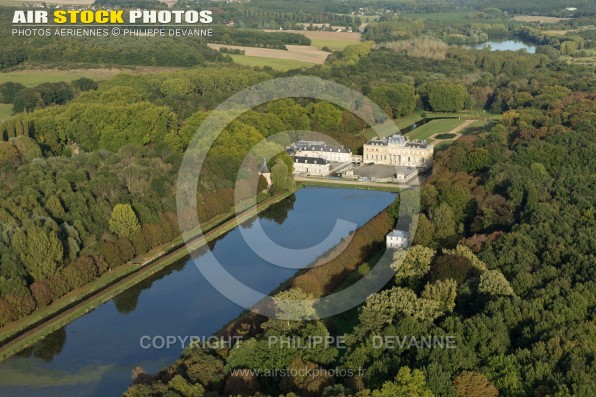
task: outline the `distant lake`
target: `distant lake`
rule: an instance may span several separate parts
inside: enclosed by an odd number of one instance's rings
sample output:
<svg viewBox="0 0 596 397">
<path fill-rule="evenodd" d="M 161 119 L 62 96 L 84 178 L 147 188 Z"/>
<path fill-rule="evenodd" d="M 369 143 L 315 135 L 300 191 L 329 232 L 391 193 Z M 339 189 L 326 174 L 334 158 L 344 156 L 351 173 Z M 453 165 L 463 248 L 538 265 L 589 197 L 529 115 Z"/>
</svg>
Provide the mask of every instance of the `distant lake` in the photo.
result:
<svg viewBox="0 0 596 397">
<path fill-rule="evenodd" d="M 467 48 L 482 49 L 490 45 L 491 51 L 516 51 L 521 49 L 525 49 L 529 53 L 535 53 L 536 49 L 536 45 L 529 42 L 523 41 L 519 39 L 496 39 L 481 43 L 467 44 L 458 45 Z"/>
</svg>

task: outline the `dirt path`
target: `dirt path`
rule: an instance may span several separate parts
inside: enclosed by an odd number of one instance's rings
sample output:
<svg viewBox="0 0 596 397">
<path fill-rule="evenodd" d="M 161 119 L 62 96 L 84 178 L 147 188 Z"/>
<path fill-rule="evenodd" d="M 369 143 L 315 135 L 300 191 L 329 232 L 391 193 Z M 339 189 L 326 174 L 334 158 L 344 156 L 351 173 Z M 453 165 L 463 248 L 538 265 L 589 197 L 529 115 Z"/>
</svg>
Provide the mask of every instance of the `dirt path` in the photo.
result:
<svg viewBox="0 0 596 397">
<path fill-rule="evenodd" d="M 379 188 L 402 189 L 409 189 L 414 187 L 414 185 L 408 184 L 385 183 L 377 182 L 364 181 L 350 180 L 340 180 L 323 178 L 294 176 L 295 181 L 309 183 L 317 183 L 333 185 L 344 185 L 354 187 L 366 187 Z"/>
</svg>

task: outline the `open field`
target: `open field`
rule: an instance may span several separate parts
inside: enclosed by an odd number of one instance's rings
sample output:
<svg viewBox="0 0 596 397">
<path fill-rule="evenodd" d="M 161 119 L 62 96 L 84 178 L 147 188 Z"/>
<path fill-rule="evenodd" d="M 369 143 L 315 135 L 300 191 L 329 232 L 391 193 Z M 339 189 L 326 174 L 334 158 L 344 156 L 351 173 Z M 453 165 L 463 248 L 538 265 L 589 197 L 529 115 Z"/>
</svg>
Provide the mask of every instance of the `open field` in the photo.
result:
<svg viewBox="0 0 596 397">
<path fill-rule="evenodd" d="M 67 70 L 57 69 L 26 69 L 0 73 L 0 84 L 9 81 L 20 83 L 28 87 L 32 87 L 47 82 L 72 81 L 82 77 L 86 77 L 97 81 L 106 80 L 117 74 L 124 73 L 144 74 L 164 72 L 181 69 L 179 68 L 155 67 L 136 67 L 134 68 L 110 68 L 78 69 Z"/>
<path fill-rule="evenodd" d="M 535 16 L 523 15 L 519 15 L 512 18 L 515 19 L 513 20 L 524 22 L 528 22 L 551 23 L 555 23 L 560 21 L 572 19 L 570 18 L 563 18 L 548 16 Z"/>
<path fill-rule="evenodd" d="M 244 51 L 246 56 L 255 57 L 298 61 L 315 64 L 323 64 L 329 53 L 318 49 L 312 46 L 307 46 L 287 45 L 288 50 L 283 50 L 262 48 L 215 44 L 208 44 L 209 47 L 218 50 L 222 47 L 233 49 L 239 49 Z"/>
<path fill-rule="evenodd" d="M 582 26 L 578 28 L 574 29 L 558 30 L 543 30 L 542 33 L 546 35 L 553 36 L 563 36 L 567 34 L 568 33 L 576 33 L 588 30 L 596 29 L 596 25 L 590 25 L 586 26 Z"/>
<path fill-rule="evenodd" d="M 309 38 L 313 47 L 320 49 L 327 47 L 333 50 L 343 50 L 346 46 L 360 42 L 361 36 L 359 32 L 344 32 L 322 31 L 291 30 L 290 30 L 289 30 L 283 32 L 287 32 L 301 34 Z M 275 32 L 272 30 L 265 30 L 269 32 Z"/>
<path fill-rule="evenodd" d="M 293 60 L 258 57 L 243 55 L 228 54 L 233 58 L 234 62 L 238 64 L 243 65 L 254 67 L 264 67 L 268 66 L 275 70 L 286 71 L 292 69 L 296 69 L 306 67 L 310 67 L 314 64 L 306 62 Z"/>
<path fill-rule="evenodd" d="M 439 119 L 437 120 L 433 120 L 415 129 L 407 134 L 407 135 L 410 140 L 419 139 L 423 140 L 428 138 L 435 134 L 440 133 L 447 133 L 463 124 L 466 121 L 462 119 Z"/>
<path fill-rule="evenodd" d="M 12 113 L 12 104 L 0 104 L 0 122 L 9 118 Z"/>
</svg>

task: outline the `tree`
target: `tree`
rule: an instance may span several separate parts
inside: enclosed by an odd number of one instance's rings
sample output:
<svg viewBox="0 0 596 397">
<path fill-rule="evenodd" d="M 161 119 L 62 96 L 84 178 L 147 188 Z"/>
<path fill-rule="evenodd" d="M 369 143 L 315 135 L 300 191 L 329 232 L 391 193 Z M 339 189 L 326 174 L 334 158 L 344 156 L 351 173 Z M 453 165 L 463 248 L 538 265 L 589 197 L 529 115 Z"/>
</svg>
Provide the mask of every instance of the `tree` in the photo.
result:
<svg viewBox="0 0 596 397">
<path fill-rule="evenodd" d="M 342 117 L 342 113 L 338 108 L 327 102 L 316 102 L 308 105 L 307 109 L 310 113 L 311 127 L 314 131 L 337 132 L 341 129 Z"/>
<path fill-rule="evenodd" d="M 97 90 L 98 88 L 98 84 L 94 81 L 88 78 L 84 77 L 81 78 L 73 81 L 72 85 L 82 92 L 86 91 Z"/>
<path fill-rule="evenodd" d="M 187 397 L 202 397 L 205 391 L 202 385 L 198 384 L 190 384 L 186 379 L 179 375 L 175 375 L 168 383 L 169 389 L 176 391 L 180 395 Z"/>
<path fill-rule="evenodd" d="M 372 394 L 373 397 L 433 397 L 434 395 L 431 390 L 427 387 L 424 373 L 420 370 L 416 369 L 412 370 L 406 366 L 400 368 L 396 376 L 394 381 L 385 382 L 380 390 L 375 390 Z"/>
<path fill-rule="evenodd" d="M 499 397 L 499 391 L 490 382 L 485 376 L 478 372 L 468 371 L 464 371 L 457 376 L 453 381 L 453 385 L 456 391 L 458 397 Z"/>
<path fill-rule="evenodd" d="M 34 140 L 27 136 L 20 136 L 10 139 L 10 143 L 17 149 L 21 158 L 27 161 L 42 157 L 42 153 L 40 148 L 38 144 Z"/>
<path fill-rule="evenodd" d="M 427 274 L 430 269 L 431 262 L 436 252 L 434 249 L 425 247 L 420 245 L 416 245 L 406 250 L 400 250 L 394 253 L 394 260 L 391 266 L 394 271 L 396 271 L 396 277 L 400 278 L 411 277 L 415 277 L 419 278 Z"/>
<path fill-rule="evenodd" d="M 315 317 L 316 312 L 311 301 L 312 301 L 313 297 L 308 295 L 298 288 L 293 288 L 279 293 L 272 298 L 277 309 L 276 316 L 283 320 L 288 330 L 292 330 L 299 320 L 311 319 Z M 272 318 L 262 325 L 265 328 L 276 328 L 274 323 L 279 320 Z M 294 323 L 289 323 L 291 319 Z"/>
<path fill-rule="evenodd" d="M 74 93 L 71 85 L 65 82 L 58 82 L 56 83 L 44 83 L 40 85 L 35 88 L 40 94 L 45 106 L 53 104 L 64 104 L 69 101 L 74 97 Z"/>
<path fill-rule="evenodd" d="M 16 94 L 13 100 L 13 110 L 15 113 L 26 112 L 31 112 L 38 108 L 45 106 L 43 100 L 39 92 L 32 88 L 28 88 L 20 91 Z"/>
<path fill-rule="evenodd" d="M 446 255 L 442 255 L 437 258 L 431 269 L 430 278 L 432 280 L 440 280 L 451 279 L 457 281 L 458 285 L 460 285 L 472 275 L 477 273 L 471 261 L 467 258 L 448 254 Z"/>
<path fill-rule="evenodd" d="M 445 203 L 441 203 L 438 207 L 434 208 L 432 212 L 432 219 L 435 229 L 435 236 L 439 239 L 444 239 L 453 236 L 455 233 L 455 223 L 453 210 L 449 204 Z"/>
<path fill-rule="evenodd" d="M 109 230 L 120 237 L 132 238 L 135 233 L 140 229 L 140 225 L 136 215 L 130 204 L 118 204 L 113 208 L 109 223 Z"/>
<path fill-rule="evenodd" d="M 422 298 L 436 301 L 440 303 L 440 310 L 444 312 L 451 312 L 455 307 L 455 303 L 457 283 L 455 280 L 449 279 L 441 280 L 427 284 L 426 285 L 421 295 Z"/>
<path fill-rule="evenodd" d="M 291 363 L 288 369 L 292 372 L 292 376 L 287 376 L 283 378 L 279 385 L 280 391 L 284 393 L 295 392 L 304 397 L 316 397 L 321 396 L 324 389 L 329 386 L 334 384 L 334 378 L 327 371 L 316 371 L 318 368 L 316 364 L 303 361 L 300 357 L 296 357 Z"/>
<path fill-rule="evenodd" d="M 372 100 L 394 118 L 406 116 L 410 114 L 414 111 L 416 103 L 416 96 L 413 86 L 401 83 L 391 83 L 373 87 L 369 95 Z"/>
<path fill-rule="evenodd" d="M 31 284 L 30 288 L 32 295 L 35 300 L 37 307 L 42 307 L 46 306 L 51 303 L 52 299 L 52 292 L 49 287 L 47 283 L 42 281 L 37 281 Z"/>
<path fill-rule="evenodd" d="M 294 180 L 286 164 L 279 158 L 271 169 L 272 191 L 273 193 L 277 193 L 285 191 L 290 191 L 294 189 Z"/>
<path fill-rule="evenodd" d="M 478 288 L 479 292 L 491 295 L 513 296 L 515 294 L 511 286 L 503 274 L 498 270 L 490 270 L 485 272 L 480 275 L 480 282 Z"/>
<path fill-rule="evenodd" d="M 419 88 L 419 92 L 424 103 L 426 109 L 441 112 L 455 112 L 463 109 L 468 98 L 467 90 L 463 84 L 446 81 L 434 81 L 424 84 Z"/>
<path fill-rule="evenodd" d="M 36 280 L 40 280 L 48 277 L 54 274 L 57 270 L 63 258 L 64 250 L 57 233 L 53 230 L 49 230 L 36 226 L 31 226 L 16 233 L 13 242 L 15 252 L 20 259 L 24 264 L 29 274 Z"/>
<path fill-rule="evenodd" d="M 415 234 L 412 243 L 416 245 L 426 246 L 430 246 L 433 240 L 433 237 L 435 232 L 433 224 L 424 213 L 419 215 L 418 222 Z"/>
<path fill-rule="evenodd" d="M 0 85 L 0 103 L 12 103 L 16 95 L 21 91 L 26 88 L 23 84 L 19 83 L 11 82 L 7 82 Z"/>
</svg>

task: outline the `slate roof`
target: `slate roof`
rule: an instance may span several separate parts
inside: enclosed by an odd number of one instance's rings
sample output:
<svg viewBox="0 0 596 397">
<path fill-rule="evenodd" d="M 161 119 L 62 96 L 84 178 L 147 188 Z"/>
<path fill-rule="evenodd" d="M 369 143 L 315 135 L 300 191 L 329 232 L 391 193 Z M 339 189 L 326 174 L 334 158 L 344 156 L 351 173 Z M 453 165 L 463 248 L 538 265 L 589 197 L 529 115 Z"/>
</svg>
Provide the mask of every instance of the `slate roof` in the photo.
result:
<svg viewBox="0 0 596 397">
<path fill-rule="evenodd" d="M 400 237 L 408 239 L 410 235 L 409 232 L 408 232 L 401 230 L 394 229 L 386 236 L 391 237 Z"/>
<path fill-rule="evenodd" d="M 346 153 L 350 153 L 349 149 L 341 146 L 333 145 L 328 145 L 322 141 L 300 141 L 296 143 L 296 150 L 303 150 L 316 151 L 327 152 Z"/>
<path fill-rule="evenodd" d="M 326 160 L 321 158 L 314 157 L 294 156 L 293 157 L 295 163 L 312 164 L 317 164 L 322 165 L 330 163 Z"/>
</svg>

